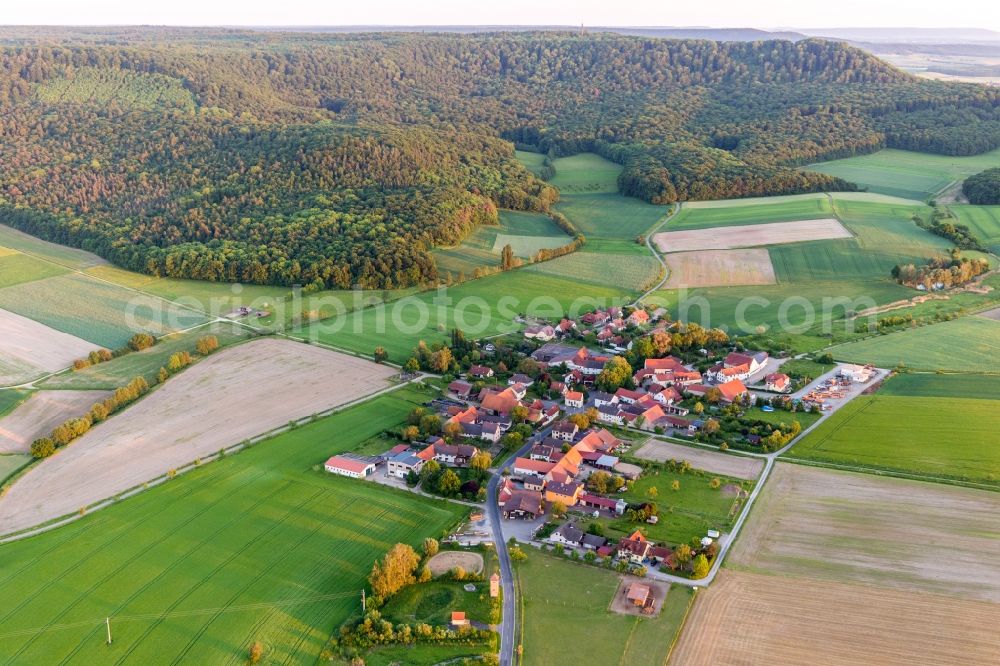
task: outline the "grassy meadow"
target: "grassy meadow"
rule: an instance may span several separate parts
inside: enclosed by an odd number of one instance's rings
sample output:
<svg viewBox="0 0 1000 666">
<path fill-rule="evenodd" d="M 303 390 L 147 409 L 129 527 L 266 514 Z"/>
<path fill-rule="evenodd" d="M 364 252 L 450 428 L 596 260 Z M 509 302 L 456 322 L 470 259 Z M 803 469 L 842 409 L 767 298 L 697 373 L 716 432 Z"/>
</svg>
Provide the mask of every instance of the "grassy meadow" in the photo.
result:
<svg viewBox="0 0 1000 666">
<path fill-rule="evenodd" d="M 932 373 L 906 373 L 895 375 L 884 382 L 877 395 L 884 396 L 939 397 L 1000 400 L 1000 376 L 994 375 L 952 373 L 948 374 Z"/>
<path fill-rule="evenodd" d="M 1000 252 L 1000 206 L 949 205 L 949 210 L 956 215 L 957 223 L 967 226 L 975 237 L 979 240 L 982 245 L 994 252 Z"/>
<path fill-rule="evenodd" d="M 5 288 L 66 273 L 68 269 L 58 265 L 12 250 L 0 247 L 0 288 Z"/>
<path fill-rule="evenodd" d="M 693 597 L 693 590 L 683 586 L 670 586 L 660 615 L 652 618 L 618 614 L 609 610 L 621 577 L 612 571 L 572 562 L 529 549 L 528 559 L 518 564 L 516 572 L 523 611 L 523 662 L 526 666 L 579 663 L 663 666 L 668 657 L 673 643 L 680 631 Z"/>
<path fill-rule="evenodd" d="M 796 445 L 787 455 L 792 458 L 835 463 L 855 467 L 894 471 L 1000 485 L 1000 449 L 996 445 L 996 433 L 1000 427 L 1000 402 L 994 400 L 948 397 L 923 397 L 883 394 L 860 396 L 843 407 Z"/>
<path fill-rule="evenodd" d="M 30 391 L 19 389 L 0 389 L 0 417 L 4 416 L 27 399 L 30 395 Z"/>
<path fill-rule="evenodd" d="M 364 309 L 342 317 L 313 324 L 295 334 L 347 350 L 370 355 L 376 346 L 383 346 L 393 361 L 404 362 L 420 340 L 430 343 L 445 340 L 449 332 L 457 326 L 475 338 L 514 331 L 521 327 L 513 321 L 520 313 L 549 318 L 557 318 L 575 310 L 578 315 L 598 305 L 623 304 L 635 296 L 635 291 L 620 287 L 581 283 L 577 280 L 519 269 L 467 282 L 449 289 L 443 299 L 437 291 L 425 292 L 411 298 L 398 300 L 383 307 Z"/>
<path fill-rule="evenodd" d="M 1000 150 L 967 157 L 948 156 L 889 149 L 874 153 L 809 165 L 805 169 L 841 177 L 873 192 L 910 199 L 927 200 L 954 182 L 991 167 L 1000 166 Z"/>
<path fill-rule="evenodd" d="M 679 212 L 667 225 L 664 229 L 670 231 L 805 220 L 834 217 L 832 202 L 826 194 L 805 194 L 784 196 L 683 203 Z"/>
<path fill-rule="evenodd" d="M 38 257 L 74 270 L 79 270 L 105 263 L 103 259 L 89 252 L 45 241 L 2 224 L 4 217 L 0 210 L 0 246 Z"/>
<path fill-rule="evenodd" d="M 965 372 L 981 372 L 1000 373 L 1000 322 L 983 317 L 971 316 L 950 321 L 873 337 L 835 347 L 831 352 L 839 360 L 861 363 L 872 363 L 881 367 L 894 367 L 900 364 L 915 370 Z"/>
<path fill-rule="evenodd" d="M 527 272 L 553 276 L 600 286 L 609 284 L 618 285 L 637 291 L 653 286 L 661 275 L 661 264 L 649 252 L 645 255 L 616 255 L 581 251 L 523 268 Z"/>
<path fill-rule="evenodd" d="M 408 387 L 278 436 L 245 451 L 210 464 L 52 532 L 0 546 L 0 582 L 9 601 L 0 612 L 0 661 L 16 663 L 57 663 L 64 660 L 85 663 L 189 661 L 193 663 L 243 663 L 250 643 L 265 643 L 267 663 L 313 663 L 331 633 L 359 607 L 359 592 L 374 560 L 397 541 L 418 544 L 425 536 L 439 536 L 461 516 L 465 508 L 327 474 L 318 466 L 331 454 L 344 451 L 398 422 L 428 394 Z M 115 643 L 106 646 L 104 618 L 110 616 Z"/>
<path fill-rule="evenodd" d="M 23 467 L 34 459 L 29 455 L 21 454 L 4 454 L 0 456 L 0 488 L 2 488 L 5 481 L 11 476 L 16 473 Z"/>
<path fill-rule="evenodd" d="M 434 249 L 432 253 L 440 272 L 451 272 L 456 279 L 463 275 L 470 279 L 477 268 L 499 266 L 503 245 L 510 244 L 515 255 L 527 260 L 540 250 L 560 247 L 572 240 L 545 214 L 503 210 L 500 214 L 500 226 L 479 226 L 459 246 Z"/>
</svg>

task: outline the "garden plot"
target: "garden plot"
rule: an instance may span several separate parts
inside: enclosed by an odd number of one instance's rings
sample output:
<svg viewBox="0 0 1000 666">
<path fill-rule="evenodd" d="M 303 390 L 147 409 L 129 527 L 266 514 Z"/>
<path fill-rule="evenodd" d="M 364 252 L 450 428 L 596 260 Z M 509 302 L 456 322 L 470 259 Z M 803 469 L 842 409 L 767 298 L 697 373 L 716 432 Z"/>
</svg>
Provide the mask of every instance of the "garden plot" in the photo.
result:
<svg viewBox="0 0 1000 666">
<path fill-rule="evenodd" d="M 667 253 L 664 257 L 670 269 L 669 278 L 663 287 L 668 288 L 726 286 L 767 285 L 777 283 L 769 252 L 763 248 L 752 248 L 736 250 L 709 250 Z"/>
<path fill-rule="evenodd" d="M 814 240 L 849 238 L 853 235 L 835 217 L 822 219 L 794 221 L 711 228 L 661 232 L 654 235 L 653 240 L 661 252 L 677 252 L 716 249 L 726 249 L 763 246 Z"/>
<path fill-rule="evenodd" d="M 25 382 L 44 374 L 59 371 L 69 366 L 75 359 L 85 356 L 96 348 L 94 344 L 51 328 L 15 313 L 0 308 L 0 385 L 10 385 Z"/>
<path fill-rule="evenodd" d="M 95 403 L 102 401 L 112 393 L 109 391 L 41 391 L 33 394 L 9 414 L 0 419 L 0 454 L 21 453 L 29 453 L 31 442 L 38 438 L 48 436 L 54 428 L 69 419 L 85 415 Z"/>
<path fill-rule="evenodd" d="M 385 387 L 395 369 L 289 340 L 263 339 L 223 350 L 183 372 L 127 410 L 101 424 L 21 477 L 0 501 L 0 533 L 23 529 L 61 516 L 141 484 L 180 466 L 297 419 L 346 403 Z"/>
</svg>

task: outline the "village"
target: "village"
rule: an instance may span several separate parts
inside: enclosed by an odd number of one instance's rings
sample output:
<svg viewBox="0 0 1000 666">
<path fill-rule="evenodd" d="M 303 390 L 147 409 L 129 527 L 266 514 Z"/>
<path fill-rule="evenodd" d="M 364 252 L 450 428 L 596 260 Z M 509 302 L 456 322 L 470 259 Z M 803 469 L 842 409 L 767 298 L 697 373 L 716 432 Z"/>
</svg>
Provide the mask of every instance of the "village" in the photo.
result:
<svg viewBox="0 0 1000 666">
<path fill-rule="evenodd" d="M 492 543 L 499 519 L 505 523 L 501 532 L 519 542 L 547 548 L 575 559 L 635 576 L 656 578 L 660 573 L 698 578 L 705 575 L 752 482 L 728 482 L 717 478 L 701 481 L 716 491 L 725 486 L 731 497 L 715 522 L 674 519 L 696 508 L 685 492 L 663 496 L 644 479 L 678 470 L 678 461 L 652 462 L 632 450 L 650 438 L 765 453 L 782 447 L 825 412 L 846 401 L 879 375 L 871 366 L 838 365 L 817 379 L 793 377 L 780 371 L 785 359 L 734 345 L 723 332 L 680 327 L 664 320 L 664 311 L 610 309 L 587 312 L 577 320 L 528 325 L 520 336 L 467 344 L 473 350 L 453 362 L 456 370 L 441 379 L 440 396 L 412 413 L 394 445 L 377 455 L 337 454 L 324 463 L 327 472 L 496 509 L 475 512 L 469 524 L 453 537 L 456 543 L 471 546 Z M 492 475 L 497 477 L 495 496 L 486 492 Z"/>
</svg>

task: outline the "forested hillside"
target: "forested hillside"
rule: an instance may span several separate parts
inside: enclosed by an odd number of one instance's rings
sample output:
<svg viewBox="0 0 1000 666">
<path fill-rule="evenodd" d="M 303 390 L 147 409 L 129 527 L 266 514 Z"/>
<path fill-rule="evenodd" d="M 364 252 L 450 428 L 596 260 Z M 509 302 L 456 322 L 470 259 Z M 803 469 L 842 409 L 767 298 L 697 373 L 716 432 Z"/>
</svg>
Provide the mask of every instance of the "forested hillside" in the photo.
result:
<svg viewBox="0 0 1000 666">
<path fill-rule="evenodd" d="M 545 211 L 558 195 L 515 161 L 511 142 L 559 156 L 592 150 L 624 165 L 621 191 L 653 202 L 848 189 L 854 186 L 831 176 L 794 170 L 795 165 L 891 146 L 951 154 L 972 154 L 1000 146 L 1000 93 L 979 87 L 917 80 L 854 48 L 824 41 L 731 43 L 549 33 L 490 35 L 325 34 L 157 29 L 54 29 L 30 34 L 10 27 L 0 35 L 0 220 L 49 239 L 92 250 L 128 268 L 177 277 L 333 287 L 388 288 L 435 281 L 437 275 L 430 248 L 458 242 L 478 224 L 496 223 L 497 207 Z"/>
</svg>

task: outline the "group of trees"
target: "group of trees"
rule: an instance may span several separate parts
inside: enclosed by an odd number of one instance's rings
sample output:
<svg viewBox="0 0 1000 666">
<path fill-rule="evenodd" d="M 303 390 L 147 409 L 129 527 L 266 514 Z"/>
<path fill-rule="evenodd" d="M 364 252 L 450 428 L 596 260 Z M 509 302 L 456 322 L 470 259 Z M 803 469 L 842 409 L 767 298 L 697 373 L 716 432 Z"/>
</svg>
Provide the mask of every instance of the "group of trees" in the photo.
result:
<svg viewBox="0 0 1000 666">
<path fill-rule="evenodd" d="M 922 286 L 926 289 L 941 288 L 945 289 L 966 284 L 972 281 L 977 277 L 989 271 L 989 261 L 984 258 L 969 258 L 961 256 L 961 251 L 956 247 L 947 258 L 941 257 L 933 258 L 923 265 L 917 266 L 912 264 L 898 265 L 892 269 L 892 276 L 901 284 L 912 287 Z"/>
<path fill-rule="evenodd" d="M 71 418 L 54 428 L 50 436 L 34 440 L 30 448 L 31 455 L 36 459 L 51 456 L 57 449 L 67 445 L 90 430 L 92 426 L 103 421 L 116 412 L 137 400 L 148 392 L 150 386 L 142 376 L 133 379 L 127 385 L 117 388 L 112 396 L 92 406 L 88 413 L 80 417 Z"/>
<path fill-rule="evenodd" d="M 1000 204 L 1000 168 L 991 168 L 967 178 L 964 182 L 962 188 L 963 193 L 971 204 L 982 205 L 995 205 Z"/>
<path fill-rule="evenodd" d="M 916 79 L 853 47 L 819 40 L 737 43 L 554 33 L 464 35 L 199 33 L 133 28 L 103 41 L 86 32 L 53 29 L 45 45 L 8 41 L 0 50 L 0 208 L 5 223 L 47 239 L 92 250 L 126 268 L 161 276 L 335 288 L 392 288 L 432 283 L 440 279 L 429 249 L 458 242 L 479 224 L 496 224 L 498 207 L 546 212 L 558 193 L 516 162 L 509 140 L 547 154 L 542 176 L 552 177 L 554 157 L 592 150 L 622 164 L 621 191 L 655 202 L 853 188 L 837 178 L 795 170 L 793 166 L 892 146 L 954 154 L 974 154 L 1000 145 L 1000 91 Z"/>
</svg>

